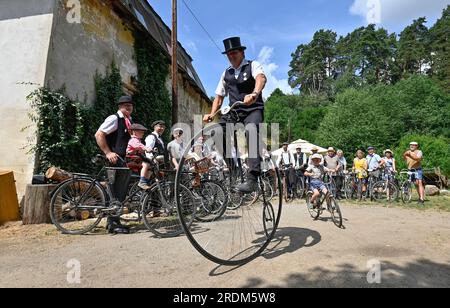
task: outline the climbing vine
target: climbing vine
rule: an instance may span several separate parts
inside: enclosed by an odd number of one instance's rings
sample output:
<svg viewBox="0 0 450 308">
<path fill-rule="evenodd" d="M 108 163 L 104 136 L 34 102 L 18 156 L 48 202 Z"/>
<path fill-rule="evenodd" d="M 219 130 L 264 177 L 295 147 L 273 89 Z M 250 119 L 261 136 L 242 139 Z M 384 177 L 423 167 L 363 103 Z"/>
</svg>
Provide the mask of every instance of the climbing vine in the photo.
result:
<svg viewBox="0 0 450 308">
<path fill-rule="evenodd" d="M 86 106 L 79 102 L 71 100 L 66 96 L 64 88 L 56 91 L 42 87 L 31 93 L 27 98 L 31 103 L 32 111 L 29 115 L 31 120 L 37 125 L 35 145 L 31 146 L 30 150 L 35 153 L 36 157 L 35 173 L 43 173 L 51 166 L 56 166 L 66 170 L 87 173 L 93 172 L 97 167 L 91 163 L 91 158 L 99 152 L 94 136 L 98 128 L 105 118 L 117 111 L 117 100 L 123 93 L 120 73 L 116 65 L 114 62 L 103 77 L 97 73 L 94 78 L 96 94 L 96 98 L 92 106 Z"/>
<path fill-rule="evenodd" d="M 78 103 L 67 98 L 64 94 L 64 88 L 57 91 L 52 91 L 44 87 L 42 87 L 31 93 L 27 98 L 31 102 L 31 106 L 33 110 L 29 115 L 32 121 L 36 123 L 37 129 L 36 144 L 29 149 L 36 154 L 36 173 L 43 172 L 51 166 L 54 165 L 70 170 L 76 170 L 82 160 L 79 152 L 84 148 L 81 147 L 85 133 L 85 124 L 82 118 L 86 113 L 82 106 Z"/>
<path fill-rule="evenodd" d="M 169 128 L 171 125 L 171 101 L 169 93 L 166 87 L 166 82 L 169 72 L 169 60 L 154 40 L 145 33 L 137 31 L 134 33 L 135 39 L 135 54 L 138 71 L 138 91 L 134 99 L 136 103 L 136 109 L 133 117 L 135 121 L 139 122 L 148 126 L 154 121 L 159 120 L 164 120 Z"/>
</svg>

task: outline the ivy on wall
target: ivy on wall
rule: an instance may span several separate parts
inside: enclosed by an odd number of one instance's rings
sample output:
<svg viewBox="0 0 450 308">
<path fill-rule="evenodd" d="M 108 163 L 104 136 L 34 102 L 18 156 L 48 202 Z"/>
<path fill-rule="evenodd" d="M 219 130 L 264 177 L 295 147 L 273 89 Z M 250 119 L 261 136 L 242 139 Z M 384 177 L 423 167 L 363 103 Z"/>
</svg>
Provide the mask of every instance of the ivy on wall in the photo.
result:
<svg viewBox="0 0 450 308">
<path fill-rule="evenodd" d="M 134 33 L 135 39 L 135 55 L 138 72 L 138 90 L 134 98 L 136 105 L 135 112 L 133 118 L 135 121 L 145 125 L 150 126 L 153 121 L 160 120 L 165 120 L 167 127 L 171 127 L 171 100 L 169 92 L 166 87 L 166 81 L 169 74 L 169 60 L 154 40 L 148 34 L 137 31 Z M 168 136 L 168 131 L 165 136 Z"/>
<path fill-rule="evenodd" d="M 35 173 L 42 173 L 52 166 L 56 166 L 69 171 L 87 173 L 95 172 L 96 168 L 91 162 L 91 158 L 100 152 L 94 137 L 96 131 L 106 117 L 117 112 L 117 102 L 120 96 L 124 95 L 122 81 L 119 69 L 114 62 L 103 76 L 97 73 L 94 77 L 96 96 L 93 106 L 86 106 L 67 97 L 64 89 L 54 91 L 45 87 L 40 88 L 32 92 L 27 98 L 31 103 L 33 111 L 30 115 L 31 120 L 37 124 L 36 145 L 31 147 L 31 152 L 35 152 L 36 158 Z M 158 45 L 145 33 L 135 32 L 135 55 L 138 71 L 137 92 L 134 97 L 136 105 L 133 115 L 133 120 L 149 127 L 154 120 L 164 120 L 170 128 L 171 122 L 171 102 L 169 93 L 166 87 L 166 82 L 169 71 L 169 64 L 168 59 Z"/>
<path fill-rule="evenodd" d="M 85 129 L 84 117 L 87 113 L 80 104 L 69 99 L 64 94 L 64 88 L 57 91 L 52 91 L 42 86 L 26 97 L 31 102 L 31 106 L 34 112 L 29 114 L 32 121 L 36 123 L 37 127 L 37 132 L 36 145 L 31 147 L 31 152 L 36 153 L 36 172 L 41 173 L 53 165 L 62 167 L 68 170 L 76 170 L 82 162 L 80 151 L 84 151 L 82 145 L 86 130 Z"/>
</svg>

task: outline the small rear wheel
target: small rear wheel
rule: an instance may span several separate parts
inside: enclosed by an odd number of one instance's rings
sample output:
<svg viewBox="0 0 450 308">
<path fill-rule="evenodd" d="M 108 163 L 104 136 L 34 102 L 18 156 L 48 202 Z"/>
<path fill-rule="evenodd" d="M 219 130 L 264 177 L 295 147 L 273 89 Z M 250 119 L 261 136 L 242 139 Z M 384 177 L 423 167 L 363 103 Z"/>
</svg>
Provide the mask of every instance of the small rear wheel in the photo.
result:
<svg viewBox="0 0 450 308">
<path fill-rule="evenodd" d="M 306 196 L 307 206 L 310 216 L 315 220 L 317 220 L 319 218 L 321 210 L 315 206 L 316 205 L 312 203 L 311 200 L 313 194 L 312 192 L 308 192 Z"/>
</svg>

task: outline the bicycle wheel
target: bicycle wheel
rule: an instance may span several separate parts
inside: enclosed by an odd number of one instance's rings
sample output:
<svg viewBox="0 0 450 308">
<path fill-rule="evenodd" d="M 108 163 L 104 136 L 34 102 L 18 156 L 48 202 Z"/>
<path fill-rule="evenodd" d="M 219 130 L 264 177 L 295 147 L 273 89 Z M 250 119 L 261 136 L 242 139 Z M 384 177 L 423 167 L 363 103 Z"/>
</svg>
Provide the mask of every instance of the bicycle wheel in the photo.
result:
<svg viewBox="0 0 450 308">
<path fill-rule="evenodd" d="M 195 219 L 202 222 L 208 222 L 213 221 L 221 217 L 225 212 L 227 207 L 228 201 L 228 197 L 225 191 L 221 186 L 214 182 L 210 181 L 202 181 L 199 187 L 193 189 L 194 195 L 198 197 L 198 202 L 201 202 L 197 206 L 195 215 Z"/>
<path fill-rule="evenodd" d="M 314 204 L 312 204 L 311 199 L 311 198 L 313 194 L 312 192 L 308 192 L 306 195 L 306 201 L 308 210 L 311 217 L 315 220 L 317 220 L 319 217 L 321 213 L 320 208 L 316 208 Z"/>
<path fill-rule="evenodd" d="M 362 179 L 358 179 L 357 188 L 357 200 L 360 201 L 362 200 L 363 196 L 363 181 Z"/>
<path fill-rule="evenodd" d="M 288 185 L 288 181 L 285 175 L 283 178 L 283 197 L 286 203 L 288 203 L 292 201 L 292 199 L 289 192 Z"/>
<path fill-rule="evenodd" d="M 275 226 L 276 219 L 275 214 L 275 212 L 271 203 L 267 202 L 264 206 L 263 215 L 263 222 L 264 230 L 266 237 L 270 237 L 271 234 Z"/>
<path fill-rule="evenodd" d="M 157 236 L 163 238 L 176 237 L 183 233 L 183 229 L 178 218 L 182 215 L 186 221 L 186 225 L 190 226 L 195 216 L 195 202 L 194 197 L 190 190 L 181 184 L 175 193 L 175 183 L 171 182 L 163 182 L 158 185 L 154 185 L 150 191 L 144 196 L 142 208 L 142 215 L 144 224 L 148 230 Z M 177 198 L 182 203 L 180 208 L 177 207 Z"/>
<path fill-rule="evenodd" d="M 139 187 L 139 181 L 138 179 L 130 183 L 128 192 L 127 197 L 128 195 L 129 201 L 124 205 L 129 209 L 129 213 L 126 215 L 122 215 L 120 218 L 123 223 L 137 222 L 140 220 L 140 216 L 142 201 L 144 193 Z"/>
<path fill-rule="evenodd" d="M 92 179 L 84 178 L 76 178 L 65 182 L 60 185 L 52 195 L 50 206 L 50 215 L 52 223 L 56 226 L 58 230 L 65 234 L 79 235 L 87 233 L 94 229 L 100 222 L 103 217 L 103 212 L 107 207 L 107 195 L 103 187 L 99 183 Z"/>
<path fill-rule="evenodd" d="M 341 228 L 342 226 L 343 220 L 341 210 L 339 205 L 336 199 L 332 196 L 331 195 L 328 199 L 328 209 L 331 214 L 333 222 L 338 228 Z"/>
<path fill-rule="evenodd" d="M 302 199 L 304 197 L 305 193 L 305 183 L 303 177 L 299 177 L 297 178 L 296 189 L 296 196 L 298 199 Z"/>
<path fill-rule="evenodd" d="M 402 195 L 402 199 L 403 203 L 411 203 L 412 199 L 412 192 L 413 192 L 411 183 L 408 181 L 407 181 L 402 185 L 402 189 L 401 193 Z"/>
<path fill-rule="evenodd" d="M 354 184 L 353 179 L 349 178 L 345 178 L 343 185 L 343 188 L 344 196 L 347 200 L 351 200 L 353 198 L 354 192 Z"/>
<path fill-rule="evenodd" d="M 236 187 L 241 183 L 241 179 L 237 174 L 233 172 L 233 173 L 229 174 L 227 179 L 223 182 L 225 191 L 227 192 L 228 198 L 228 202 L 227 209 L 230 210 L 235 210 L 242 206 L 244 203 L 244 196 L 235 190 L 235 186 Z"/>
<path fill-rule="evenodd" d="M 395 201 L 398 197 L 398 189 L 395 184 L 391 182 L 383 181 L 379 181 L 373 186 L 372 191 L 372 195 L 375 201 L 386 201 L 390 202 Z"/>
<path fill-rule="evenodd" d="M 272 186 L 269 180 L 267 179 L 263 179 L 262 182 L 264 186 L 264 193 L 266 201 L 269 202 L 273 199 L 274 195 L 274 191 Z M 258 199 L 259 201 L 263 201 L 263 196 L 261 192 L 259 192 L 258 195 Z"/>
<path fill-rule="evenodd" d="M 185 215 L 180 216 L 180 220 L 187 237 L 196 250 L 207 259 L 218 264 L 230 266 L 235 266 L 247 263 L 258 257 L 268 246 L 271 242 L 276 232 L 281 216 L 282 202 L 282 198 L 278 198 L 277 204 L 271 204 L 272 208 L 267 201 L 259 201 L 257 197 L 255 202 L 251 204 L 239 204 L 232 209 L 228 207 L 224 214 L 211 221 L 206 222 L 200 221 L 194 221 L 190 229 Z M 236 180 L 228 181 L 226 185 L 231 187 L 224 187 L 226 191 L 232 194 L 239 195 L 235 186 L 228 183 L 241 184 L 241 177 L 236 175 Z M 176 189 L 180 188 L 181 172 L 178 172 L 176 179 Z M 183 169 L 185 164 L 187 151 L 181 160 L 179 170 Z M 203 134 L 211 138 L 205 138 L 212 142 L 216 140 L 207 134 L 210 128 L 203 130 Z M 208 172 L 205 167 L 201 173 L 206 177 Z M 182 208 L 183 202 L 178 199 L 177 206 Z M 279 173 L 277 169 L 276 174 L 279 179 Z M 194 138 L 195 141 L 200 135 Z M 215 144 L 210 144 L 211 148 Z"/>
</svg>

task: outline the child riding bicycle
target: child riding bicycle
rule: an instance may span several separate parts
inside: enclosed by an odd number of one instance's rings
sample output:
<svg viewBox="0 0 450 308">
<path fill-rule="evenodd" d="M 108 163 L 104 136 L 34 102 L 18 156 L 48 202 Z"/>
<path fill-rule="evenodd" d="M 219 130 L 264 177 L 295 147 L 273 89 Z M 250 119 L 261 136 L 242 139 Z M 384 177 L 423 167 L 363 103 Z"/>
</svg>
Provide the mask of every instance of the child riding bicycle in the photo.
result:
<svg viewBox="0 0 450 308">
<path fill-rule="evenodd" d="M 313 192 L 311 199 L 311 203 L 317 207 L 317 202 L 321 194 L 322 193 L 327 195 L 328 191 L 323 181 L 323 178 L 327 172 L 336 172 L 336 169 L 330 169 L 321 165 L 322 157 L 320 154 L 314 154 L 311 158 L 312 165 L 307 168 L 305 172 L 305 176 L 311 177 L 310 184 L 310 188 Z"/>
</svg>

